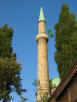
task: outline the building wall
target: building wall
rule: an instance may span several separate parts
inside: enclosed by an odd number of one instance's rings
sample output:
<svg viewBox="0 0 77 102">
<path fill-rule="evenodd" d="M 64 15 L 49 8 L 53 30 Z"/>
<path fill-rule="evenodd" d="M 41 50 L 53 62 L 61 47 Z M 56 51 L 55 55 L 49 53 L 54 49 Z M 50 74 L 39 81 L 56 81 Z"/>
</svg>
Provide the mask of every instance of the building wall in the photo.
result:
<svg viewBox="0 0 77 102">
<path fill-rule="evenodd" d="M 77 75 L 74 75 L 74 76 L 67 86 L 58 98 L 57 101 L 58 102 L 77 102 L 76 99 L 77 101 Z M 76 74 L 77 74 L 77 73 L 76 72 Z"/>
<path fill-rule="evenodd" d="M 75 78 L 73 79 L 73 82 L 71 83 L 71 100 L 72 100 L 72 102 L 74 102 L 75 100 L 77 100 L 77 72 Z M 77 101 L 76 102 L 77 102 Z"/>
<path fill-rule="evenodd" d="M 51 102 L 77 102 L 77 73 L 76 73 L 66 87 L 60 94 L 57 99 L 55 99 L 55 95 L 51 100 Z"/>
<path fill-rule="evenodd" d="M 68 102 L 68 88 L 66 88 L 61 94 L 57 100 L 57 102 Z"/>
</svg>

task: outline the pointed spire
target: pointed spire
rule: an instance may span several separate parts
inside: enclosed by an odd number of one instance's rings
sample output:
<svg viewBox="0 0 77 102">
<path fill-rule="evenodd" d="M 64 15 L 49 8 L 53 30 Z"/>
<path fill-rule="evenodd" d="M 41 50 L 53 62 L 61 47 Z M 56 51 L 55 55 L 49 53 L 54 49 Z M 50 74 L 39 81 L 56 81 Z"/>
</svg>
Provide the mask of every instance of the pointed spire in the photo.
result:
<svg viewBox="0 0 77 102">
<path fill-rule="evenodd" d="M 40 11 L 39 21 L 45 21 L 44 13 L 43 10 L 42 5 Z"/>
</svg>

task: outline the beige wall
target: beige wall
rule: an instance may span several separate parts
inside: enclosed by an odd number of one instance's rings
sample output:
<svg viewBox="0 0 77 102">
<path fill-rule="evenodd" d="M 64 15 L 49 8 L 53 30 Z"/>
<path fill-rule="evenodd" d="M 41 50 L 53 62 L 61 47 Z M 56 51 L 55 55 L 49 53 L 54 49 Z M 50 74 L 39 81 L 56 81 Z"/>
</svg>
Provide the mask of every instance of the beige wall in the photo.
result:
<svg viewBox="0 0 77 102">
<path fill-rule="evenodd" d="M 46 33 L 46 23 L 43 21 L 44 22 L 40 21 L 39 23 L 38 30 L 39 34 L 42 33 Z"/>
<path fill-rule="evenodd" d="M 40 82 L 41 89 L 45 91 L 49 91 L 49 78 L 48 65 L 48 51 L 47 44 L 47 40 L 43 38 L 41 38 L 40 40 L 39 38 L 38 45 L 38 79 Z"/>
</svg>

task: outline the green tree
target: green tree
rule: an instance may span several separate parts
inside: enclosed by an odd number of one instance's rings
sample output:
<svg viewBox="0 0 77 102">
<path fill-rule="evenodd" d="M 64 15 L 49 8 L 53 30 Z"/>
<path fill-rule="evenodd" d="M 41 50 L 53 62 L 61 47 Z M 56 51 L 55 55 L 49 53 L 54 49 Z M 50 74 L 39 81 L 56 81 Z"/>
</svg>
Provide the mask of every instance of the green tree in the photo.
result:
<svg viewBox="0 0 77 102">
<path fill-rule="evenodd" d="M 77 23 L 75 15 L 70 13 L 68 5 L 63 5 L 61 11 L 58 23 L 55 25 L 56 33 L 56 47 L 57 51 L 56 49 L 55 59 L 58 65 L 58 69 L 61 79 L 62 79 L 71 67 L 71 66 L 73 63 L 77 58 Z"/>
<path fill-rule="evenodd" d="M 35 81 L 31 84 L 33 84 L 36 97 L 37 99 L 37 92 L 40 85 L 40 84 L 39 80 L 33 80 Z"/>
<path fill-rule="evenodd" d="M 22 68 L 20 64 L 21 63 L 18 63 L 16 59 L 16 55 L 14 52 L 13 54 L 12 41 L 13 32 L 12 28 L 9 28 L 8 25 L 4 25 L 4 26 L 0 28 L 0 100 L 4 101 L 2 102 L 7 102 L 11 100 L 12 99 L 12 95 L 11 97 L 10 94 L 11 92 L 15 92 L 19 95 L 22 95 L 20 94 L 26 90 L 22 89 L 22 86 L 20 74 Z"/>
<path fill-rule="evenodd" d="M 21 102 L 26 102 L 28 100 L 23 96 L 21 96 Z"/>
<path fill-rule="evenodd" d="M 48 101 L 50 97 L 48 92 L 45 92 L 41 98 L 41 102 L 48 102 Z"/>
<path fill-rule="evenodd" d="M 52 85 L 52 81 L 50 79 L 49 83 L 49 87 L 50 93 L 46 92 L 43 93 L 43 96 L 41 96 L 41 100 L 40 101 L 36 101 L 39 102 L 41 101 L 42 102 L 48 102 L 49 98 L 50 98 Z M 35 94 L 37 99 L 37 95 L 39 94 L 37 94 L 39 86 L 40 86 L 40 84 L 39 80 L 34 80 L 34 82 L 32 83 L 35 88 Z"/>
<path fill-rule="evenodd" d="M 50 28 L 48 31 L 48 36 L 49 38 L 53 38 L 54 36 L 53 32 Z"/>
</svg>

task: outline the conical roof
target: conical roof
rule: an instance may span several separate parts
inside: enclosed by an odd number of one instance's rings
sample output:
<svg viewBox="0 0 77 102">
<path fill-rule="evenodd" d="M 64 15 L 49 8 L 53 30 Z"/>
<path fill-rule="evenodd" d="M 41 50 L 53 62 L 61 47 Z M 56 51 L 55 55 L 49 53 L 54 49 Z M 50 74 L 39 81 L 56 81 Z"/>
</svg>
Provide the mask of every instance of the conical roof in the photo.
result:
<svg viewBox="0 0 77 102">
<path fill-rule="evenodd" d="M 45 21 L 44 13 L 43 10 L 42 5 L 40 11 L 39 21 Z"/>
</svg>

